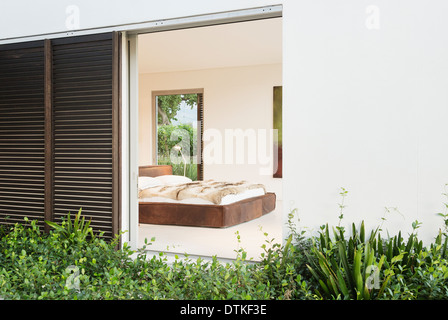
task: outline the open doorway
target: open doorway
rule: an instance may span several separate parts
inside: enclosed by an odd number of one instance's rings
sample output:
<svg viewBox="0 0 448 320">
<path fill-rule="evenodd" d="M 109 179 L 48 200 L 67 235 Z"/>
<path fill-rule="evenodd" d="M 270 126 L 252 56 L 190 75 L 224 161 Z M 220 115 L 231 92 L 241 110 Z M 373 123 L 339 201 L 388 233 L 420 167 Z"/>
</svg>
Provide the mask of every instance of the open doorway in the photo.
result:
<svg viewBox="0 0 448 320">
<path fill-rule="evenodd" d="M 177 223 L 188 214 L 194 215 L 195 209 L 182 211 L 183 216 L 179 218 L 177 210 L 170 213 L 177 219 L 176 223 L 167 223 L 163 216 L 165 207 L 158 207 L 159 220 L 155 223 L 139 222 L 139 244 L 143 245 L 145 239 L 156 238 L 150 250 L 202 256 L 215 256 L 234 259 L 240 246 L 247 251 L 249 257 L 257 260 L 260 256 L 266 233 L 277 241 L 281 241 L 283 223 L 282 210 L 282 179 L 274 176 L 278 155 L 274 149 L 274 88 L 282 87 L 282 17 L 243 22 L 143 34 L 138 35 L 139 97 L 139 160 L 139 167 L 144 169 L 169 166 L 172 172 L 162 172 L 159 176 L 173 176 L 169 180 L 182 184 L 200 180 L 235 184 L 243 182 L 251 185 L 241 198 L 235 197 L 229 204 L 242 201 L 253 207 L 252 198 L 262 197 L 266 194 L 274 195 L 274 207 L 263 204 L 263 210 L 268 211 L 257 215 L 250 209 L 233 206 L 233 212 L 238 212 L 241 220 L 227 224 L 211 224 Z M 146 200 L 164 202 L 158 197 L 143 198 Z M 146 179 L 153 188 L 154 179 Z M 195 203 L 208 200 L 195 198 Z M 178 205 L 170 198 L 171 207 Z"/>
</svg>

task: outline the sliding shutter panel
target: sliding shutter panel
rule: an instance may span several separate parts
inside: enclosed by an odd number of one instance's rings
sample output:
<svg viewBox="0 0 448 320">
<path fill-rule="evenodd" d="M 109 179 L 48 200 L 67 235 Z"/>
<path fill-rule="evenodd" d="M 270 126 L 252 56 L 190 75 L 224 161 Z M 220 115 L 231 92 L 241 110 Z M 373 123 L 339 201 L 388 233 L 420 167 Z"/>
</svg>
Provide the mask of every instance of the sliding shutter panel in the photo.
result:
<svg viewBox="0 0 448 320">
<path fill-rule="evenodd" d="M 40 227 L 44 224 L 45 188 L 44 178 L 45 174 L 45 124 L 44 79 L 45 62 L 44 57 L 44 41 L 0 46 L 0 224 L 7 224 L 22 223 L 25 216 L 32 220 L 37 220 Z"/>
<path fill-rule="evenodd" d="M 24 217 L 37 221 L 38 225 L 48 230 L 45 220 L 59 222 L 69 213 L 76 214 L 81 207 L 82 214 L 90 221 L 95 232 L 103 231 L 106 238 L 113 238 L 119 232 L 119 161 L 120 157 L 119 138 L 119 78 L 119 46 L 119 33 L 113 33 L 38 41 L 0 46 L 0 224 L 12 224 L 23 221 Z"/>
<path fill-rule="evenodd" d="M 53 80 L 53 192 L 54 220 L 59 221 L 69 213 L 75 214 L 82 207 L 82 214 L 91 224 L 95 231 L 102 231 L 107 238 L 113 237 L 117 232 L 118 217 L 117 192 L 119 184 L 117 180 L 117 171 L 118 151 L 117 147 L 118 127 L 118 89 L 117 36 L 110 34 L 52 40 Z"/>
</svg>

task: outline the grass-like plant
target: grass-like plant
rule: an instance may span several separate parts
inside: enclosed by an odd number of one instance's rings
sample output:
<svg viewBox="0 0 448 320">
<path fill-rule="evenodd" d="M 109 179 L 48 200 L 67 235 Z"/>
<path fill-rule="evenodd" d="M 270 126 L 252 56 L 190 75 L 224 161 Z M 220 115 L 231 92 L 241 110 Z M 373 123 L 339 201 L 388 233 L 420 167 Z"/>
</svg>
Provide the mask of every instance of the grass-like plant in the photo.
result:
<svg viewBox="0 0 448 320">
<path fill-rule="evenodd" d="M 69 212 L 65 218 L 64 217 L 61 224 L 51 221 L 44 221 L 56 231 L 61 234 L 62 238 L 69 239 L 80 241 L 85 241 L 89 237 L 94 237 L 93 229 L 90 226 L 91 220 L 86 221 L 84 216 L 81 217 L 82 208 L 80 208 L 72 221 L 71 217 Z"/>
<path fill-rule="evenodd" d="M 319 237 L 319 243 L 314 242 L 310 252 L 308 254 L 308 267 L 312 275 L 320 285 L 320 289 L 316 290 L 317 295 L 321 298 L 330 299 L 354 299 L 358 300 L 367 299 L 372 299 L 382 295 L 391 275 L 389 272 L 385 271 L 383 275 L 387 276 L 380 286 L 379 279 L 380 274 L 386 261 L 386 255 L 379 253 L 376 241 L 377 237 L 377 229 L 372 231 L 369 238 L 365 239 L 365 228 L 363 221 L 358 231 L 353 223 L 353 234 L 346 239 L 343 228 L 333 229 L 334 233 L 334 238 L 330 237 L 330 229 L 327 225 L 322 228 Z M 390 261 L 392 265 L 402 259 L 402 254 L 394 257 Z"/>
<path fill-rule="evenodd" d="M 364 220 L 358 229 L 353 223 L 351 233 L 348 237 L 340 222 L 337 227 L 331 228 L 327 224 L 321 227 L 317 237 L 312 238 L 313 244 L 307 254 L 307 266 L 314 278 L 310 280 L 317 284 L 315 290 L 316 296 L 321 299 L 353 299 L 360 300 L 383 299 L 409 299 L 442 297 L 448 290 L 448 269 L 446 257 L 448 242 L 447 234 L 440 231 L 435 240 L 429 247 L 424 247 L 422 241 L 418 239 L 417 231 L 422 224 L 417 220 L 412 223 L 412 232 L 407 239 L 403 238 L 401 231 L 393 237 L 383 238 L 381 234 L 381 227 L 374 228 L 367 237 Z M 342 197 L 347 196 L 347 191 L 343 188 Z M 339 219 L 343 219 L 342 204 Z M 444 217 L 446 226 L 446 214 L 439 214 Z"/>
</svg>

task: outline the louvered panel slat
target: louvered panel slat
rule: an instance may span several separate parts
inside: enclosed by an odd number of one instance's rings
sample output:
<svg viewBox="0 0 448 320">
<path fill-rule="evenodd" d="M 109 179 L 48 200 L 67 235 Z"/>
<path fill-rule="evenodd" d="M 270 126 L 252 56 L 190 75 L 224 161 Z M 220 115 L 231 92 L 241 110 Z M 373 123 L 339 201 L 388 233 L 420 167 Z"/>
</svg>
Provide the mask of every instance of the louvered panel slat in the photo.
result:
<svg viewBox="0 0 448 320">
<path fill-rule="evenodd" d="M 31 219 L 36 219 L 41 228 L 44 223 L 44 201 L 45 197 L 44 172 L 45 157 L 44 150 L 44 123 L 45 119 L 44 94 L 44 42 L 35 42 L 22 45 L 8 45 L 0 47 L 0 223 L 5 224 L 23 223 L 25 216 Z"/>
<path fill-rule="evenodd" d="M 69 41 L 72 39 L 62 39 L 61 43 L 69 44 L 69 46 L 62 46 L 56 47 L 52 50 L 57 53 L 62 57 L 71 52 L 78 53 L 82 52 L 86 52 L 106 50 L 110 53 L 109 49 L 111 44 L 109 39 L 104 40 L 92 41 L 84 41 L 81 39 L 78 41 Z M 57 57 L 54 58 L 57 59 Z"/>
<path fill-rule="evenodd" d="M 113 227 L 112 223 L 113 215 L 113 175 L 112 102 L 113 96 L 112 79 L 113 47 L 111 39 L 96 41 L 85 41 L 79 40 L 72 43 L 68 40 L 53 43 L 53 77 L 54 169 L 53 196 L 55 221 L 61 220 L 68 212 L 75 213 L 81 208 L 84 217 L 91 220 L 91 225 L 96 232 L 102 231 L 107 238 L 113 237 Z"/>
<path fill-rule="evenodd" d="M 203 112 L 204 106 L 204 94 L 200 92 L 197 96 L 197 116 L 199 124 L 199 129 L 198 146 L 198 154 L 199 160 L 198 158 L 197 173 L 197 178 L 198 180 L 202 180 L 204 179 L 204 175 L 203 168 L 204 170 L 203 159 L 203 143 L 204 121 L 204 110 Z"/>
</svg>

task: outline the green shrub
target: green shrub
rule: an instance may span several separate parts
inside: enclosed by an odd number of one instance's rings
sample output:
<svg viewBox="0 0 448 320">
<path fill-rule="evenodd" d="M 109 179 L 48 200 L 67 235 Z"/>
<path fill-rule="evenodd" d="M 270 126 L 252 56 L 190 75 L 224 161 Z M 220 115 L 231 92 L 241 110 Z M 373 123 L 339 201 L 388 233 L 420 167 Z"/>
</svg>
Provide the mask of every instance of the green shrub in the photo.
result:
<svg viewBox="0 0 448 320">
<path fill-rule="evenodd" d="M 296 209 L 290 213 L 288 221 L 290 233 L 284 244 L 277 243 L 264 232 L 266 238 L 259 263 L 246 260 L 247 253 L 241 248 L 237 250 L 237 259 L 230 263 L 224 263 L 214 256 L 209 262 L 200 258 L 194 260 L 187 256 L 168 263 L 166 255 L 148 256 L 145 247 L 137 251 L 131 250 L 126 244 L 117 251 L 118 236 L 111 241 L 105 241 L 100 234 L 93 234 L 90 223 L 83 218 L 80 210 L 73 218 L 69 214 L 60 224 L 48 223 L 52 227 L 49 233 L 41 232 L 36 222 L 25 219 L 24 223 L 0 227 L 0 298 L 5 299 L 170 299 L 212 300 L 282 299 L 368 299 L 395 300 L 418 299 L 432 300 L 446 299 L 448 295 L 448 270 L 447 253 L 448 241 L 446 229 L 440 231 L 431 244 L 425 248 L 418 238 L 419 221 L 412 222 L 413 231 L 405 240 L 400 232 L 392 237 L 382 238 L 380 226 L 367 233 L 364 222 L 358 227 L 351 223 L 350 235 L 340 224 L 336 227 L 322 226 L 317 236 L 307 236 L 295 225 Z M 447 213 L 442 216 L 446 225 Z"/>
<path fill-rule="evenodd" d="M 27 221 L 23 224 L 16 224 L 8 229 L 0 239 L 0 297 L 4 299 L 173 299 L 275 299 L 275 294 L 265 280 L 263 270 L 245 260 L 243 254 L 233 263 L 222 264 L 215 256 L 211 261 L 184 259 L 177 258 L 171 265 L 164 255 L 148 257 L 144 250 L 132 251 L 126 245 L 120 250 L 116 250 L 117 238 L 109 242 L 92 233 L 88 223 L 82 220 L 79 212 L 72 221 L 69 215 L 60 225 L 50 223 L 53 228 L 48 234 L 41 232 L 34 221 Z"/>
<path fill-rule="evenodd" d="M 304 237 L 304 232 L 298 231 L 297 227 L 294 221 L 296 217 L 296 210 L 293 210 L 288 217 L 288 223 L 290 234 L 284 245 L 274 242 L 275 239 L 269 239 L 267 233 L 263 233 L 266 238 L 265 243 L 261 246 L 264 252 L 261 255 L 261 260 L 259 264 L 264 276 L 266 283 L 269 283 L 273 291 L 272 296 L 275 299 L 302 299 L 306 300 L 311 299 L 313 295 L 310 287 L 307 281 L 311 274 L 306 267 L 306 258 L 305 253 L 310 247 L 311 242 Z"/>
<path fill-rule="evenodd" d="M 158 151 L 158 155 L 162 157 L 169 157 L 171 151 L 174 146 L 180 144 L 183 148 L 185 152 L 187 145 L 189 148 L 189 152 L 183 155 L 188 156 L 193 156 L 196 154 L 197 134 L 196 129 L 189 124 L 181 124 L 175 125 L 169 124 L 171 125 L 162 125 L 157 128 L 158 132 L 157 133 L 158 139 L 157 143 Z M 184 134 L 188 141 L 181 141 Z M 177 139 L 173 138 L 177 137 Z"/>
<path fill-rule="evenodd" d="M 5 299 L 86 299 L 107 298 L 108 292 L 113 292 L 112 286 L 105 286 L 107 277 L 120 269 L 125 269 L 126 264 L 130 262 L 130 252 L 126 247 L 122 250 L 115 250 L 116 241 L 107 242 L 99 237 L 92 236 L 87 239 L 81 240 L 75 230 L 70 234 L 59 228 L 47 234 L 41 232 L 34 221 L 27 221 L 23 224 L 16 224 L 9 229 L 7 233 L 0 238 L 0 296 Z M 71 271 L 80 272 L 76 276 L 80 283 L 79 290 L 72 289 L 68 282 L 74 275 Z"/>
<path fill-rule="evenodd" d="M 447 299 L 448 289 L 448 262 L 446 258 L 447 238 L 443 238 L 441 231 L 432 244 L 428 247 L 424 248 L 419 245 L 417 250 L 409 250 L 410 254 L 405 251 L 404 257 L 409 256 L 408 261 L 404 260 L 399 264 L 396 267 L 391 278 L 391 282 L 386 291 L 384 298 L 404 300 L 410 299 L 431 300 Z"/>
<path fill-rule="evenodd" d="M 397 300 L 420 299 L 446 299 L 448 291 L 448 269 L 446 256 L 448 241 L 447 234 L 440 231 L 434 242 L 428 247 L 423 247 L 423 243 L 418 238 L 417 230 L 422 224 L 415 220 L 412 224 L 413 231 L 405 241 L 400 231 L 394 237 L 382 238 L 380 226 L 373 229 L 367 238 L 363 221 L 358 230 L 353 223 L 351 235 L 347 237 L 345 229 L 340 226 L 331 228 L 327 225 L 321 227 L 317 237 L 312 237 L 312 247 L 306 251 L 307 261 L 307 266 L 312 275 L 308 283 L 314 290 L 318 299 L 372 299 Z M 445 226 L 447 225 L 447 214 L 439 214 L 444 218 Z M 342 210 L 344 206 L 340 204 L 341 210 L 339 218 L 343 218 Z M 341 194 L 344 198 L 347 193 L 344 188 Z"/>
</svg>

